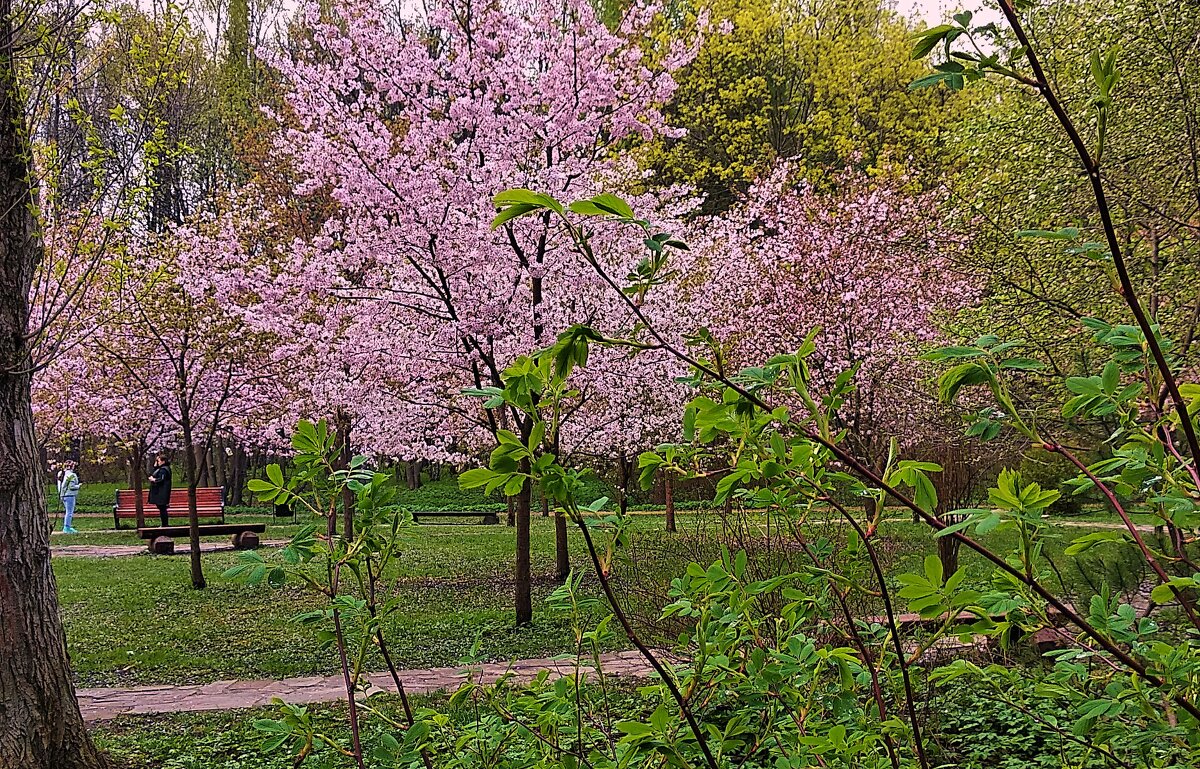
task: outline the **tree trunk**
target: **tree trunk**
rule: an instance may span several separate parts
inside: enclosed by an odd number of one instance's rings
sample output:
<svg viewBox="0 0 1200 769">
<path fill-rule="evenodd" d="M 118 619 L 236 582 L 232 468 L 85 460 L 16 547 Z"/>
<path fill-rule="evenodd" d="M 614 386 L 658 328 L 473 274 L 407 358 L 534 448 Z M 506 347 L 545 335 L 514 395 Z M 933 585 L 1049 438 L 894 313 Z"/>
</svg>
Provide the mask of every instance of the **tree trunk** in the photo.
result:
<svg viewBox="0 0 1200 769">
<path fill-rule="evenodd" d="M 622 517 L 627 514 L 628 506 L 628 496 L 627 489 L 629 477 L 628 463 L 624 452 L 621 452 L 618 456 L 618 483 L 617 490 L 619 512 Z"/>
<path fill-rule="evenodd" d="M 554 520 L 555 524 L 556 564 L 555 578 L 560 583 L 565 582 L 571 572 L 571 566 L 568 545 L 568 524 L 565 512 L 556 510 Z"/>
<path fill-rule="evenodd" d="M 139 529 L 145 527 L 143 485 L 146 474 L 144 459 L 146 450 L 144 441 L 140 439 L 135 443 L 130 445 L 128 452 L 128 460 L 130 464 L 130 483 L 134 493 L 136 520 L 136 525 Z"/>
<path fill-rule="evenodd" d="M 32 425 L 28 375 L 0 374 L 0 630 L 0 767 L 19 769 L 78 769 L 105 766 L 89 739 L 76 702 L 63 628 L 60 620 L 55 579 L 51 567 L 48 515 Z M 6 288 L 0 300 L 5 321 L 14 321 L 12 291 Z M 15 285 L 8 282 L 13 257 L 5 253 L 5 287 Z M 13 361 L 11 346 L 4 350 L 5 361 Z M 10 238 L 4 249 L 12 247 L 11 229 L 5 229 Z"/>
<path fill-rule="evenodd" d="M 30 352 L 25 338 L 29 288 L 44 254 L 33 212 L 35 203 L 25 126 L 24 99 L 16 83 L 12 0 L 0 0 L 0 767 L 16 769 L 96 769 L 107 765 L 90 741 L 77 705 L 50 557 L 50 534 L 43 479 L 33 427 L 30 388 Z"/>
<path fill-rule="evenodd" d="M 340 454 L 338 464 L 338 469 L 348 469 L 351 461 L 351 423 L 350 416 L 339 408 L 334 419 L 339 439 Z M 342 487 L 343 538 L 350 539 L 354 536 L 355 493 L 347 487 Z"/>
<path fill-rule="evenodd" d="M 231 465 L 230 489 L 228 494 L 229 504 L 236 506 L 240 506 L 244 504 L 243 496 L 246 478 L 247 456 L 242 446 L 235 442 L 233 446 L 233 455 Z"/>
<path fill-rule="evenodd" d="M 198 487 L 207 487 L 211 485 L 208 481 L 209 469 L 209 463 L 207 460 L 207 451 L 198 446 L 193 450 L 194 456 L 193 460 L 196 470 L 195 485 Z"/>
<path fill-rule="evenodd" d="M 191 575 L 193 588 L 198 590 L 206 588 L 206 581 L 204 577 L 201 558 L 196 489 L 198 485 L 197 451 L 192 442 L 193 437 L 191 424 L 186 410 L 183 410 L 182 427 L 184 440 L 185 472 L 187 491 Z"/>
<path fill-rule="evenodd" d="M 214 445 L 210 452 L 214 485 L 223 488 L 223 502 L 227 502 L 228 494 L 228 456 L 226 452 L 226 444 L 224 438 L 214 438 Z"/>
<path fill-rule="evenodd" d="M 515 602 L 516 623 L 519 627 L 532 623 L 531 565 L 530 531 L 532 484 L 527 480 L 514 499 L 516 533 Z M 530 468 L 527 460 L 522 460 L 519 472 L 528 473 Z"/>
<path fill-rule="evenodd" d="M 516 505 L 515 498 L 510 496 L 506 498 L 507 508 L 507 512 L 506 525 L 513 528 L 516 524 Z"/>
<path fill-rule="evenodd" d="M 550 514 L 549 503 L 548 499 L 544 491 L 540 491 L 540 496 L 542 512 L 541 513 L 542 517 L 549 517 Z"/>
<path fill-rule="evenodd" d="M 667 532 L 672 533 L 677 532 L 674 502 L 672 476 L 670 472 L 665 472 L 663 476 L 663 487 L 665 511 L 665 528 Z"/>
</svg>

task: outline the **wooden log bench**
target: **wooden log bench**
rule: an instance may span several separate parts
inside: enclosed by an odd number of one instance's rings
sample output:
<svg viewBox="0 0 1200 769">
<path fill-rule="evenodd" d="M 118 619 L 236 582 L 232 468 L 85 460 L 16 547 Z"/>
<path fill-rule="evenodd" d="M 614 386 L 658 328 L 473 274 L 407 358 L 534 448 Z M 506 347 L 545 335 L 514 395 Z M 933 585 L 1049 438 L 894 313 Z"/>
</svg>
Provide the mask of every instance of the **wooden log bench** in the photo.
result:
<svg viewBox="0 0 1200 769">
<path fill-rule="evenodd" d="M 202 525 L 198 527 L 200 537 L 231 535 L 234 548 L 239 550 L 254 549 L 260 545 L 258 534 L 265 532 L 266 523 L 251 523 L 249 524 L 236 524 Z M 149 541 L 149 552 L 156 554 L 172 554 L 174 550 L 174 537 L 188 537 L 190 533 L 188 526 L 163 526 L 138 528 L 138 536 Z"/>
<path fill-rule="evenodd" d="M 215 520 L 224 524 L 224 487 L 196 488 L 197 512 L 201 520 Z M 137 519 L 135 490 L 129 489 L 121 489 L 116 492 L 116 497 L 113 511 L 115 528 L 120 529 L 122 520 Z M 172 489 L 168 509 L 168 521 L 175 519 L 189 520 L 187 488 Z M 143 518 L 146 522 L 160 522 L 158 508 L 148 503 L 148 490 L 142 490 Z"/>
<path fill-rule="evenodd" d="M 498 512 L 481 511 L 472 512 L 464 511 L 423 511 L 421 512 L 413 512 L 412 517 L 413 523 L 419 523 L 421 518 L 443 517 L 470 518 L 482 516 L 481 524 L 490 525 L 499 524 Z"/>
</svg>

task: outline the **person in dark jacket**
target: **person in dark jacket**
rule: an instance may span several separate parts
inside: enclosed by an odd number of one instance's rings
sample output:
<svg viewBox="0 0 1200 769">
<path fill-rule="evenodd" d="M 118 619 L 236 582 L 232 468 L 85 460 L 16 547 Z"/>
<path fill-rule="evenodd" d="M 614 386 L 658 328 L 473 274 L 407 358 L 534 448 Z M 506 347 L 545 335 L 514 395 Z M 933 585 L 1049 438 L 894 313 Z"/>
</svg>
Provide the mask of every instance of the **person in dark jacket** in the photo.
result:
<svg viewBox="0 0 1200 769">
<path fill-rule="evenodd" d="M 149 503 L 156 506 L 159 511 L 162 527 L 169 526 L 168 511 L 172 486 L 172 480 L 170 466 L 164 454 L 156 454 L 155 465 L 149 478 L 150 483 L 148 497 Z"/>
</svg>

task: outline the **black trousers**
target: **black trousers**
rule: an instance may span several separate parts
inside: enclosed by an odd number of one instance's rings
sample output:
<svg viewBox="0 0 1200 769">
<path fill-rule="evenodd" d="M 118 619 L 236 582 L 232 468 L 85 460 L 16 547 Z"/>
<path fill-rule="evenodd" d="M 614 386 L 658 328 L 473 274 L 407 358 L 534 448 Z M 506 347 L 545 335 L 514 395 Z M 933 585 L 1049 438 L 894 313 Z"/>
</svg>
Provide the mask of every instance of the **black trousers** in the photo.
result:
<svg viewBox="0 0 1200 769">
<path fill-rule="evenodd" d="M 166 527 L 169 525 L 168 510 L 169 502 L 157 502 L 156 507 L 158 508 L 162 527 Z"/>
</svg>

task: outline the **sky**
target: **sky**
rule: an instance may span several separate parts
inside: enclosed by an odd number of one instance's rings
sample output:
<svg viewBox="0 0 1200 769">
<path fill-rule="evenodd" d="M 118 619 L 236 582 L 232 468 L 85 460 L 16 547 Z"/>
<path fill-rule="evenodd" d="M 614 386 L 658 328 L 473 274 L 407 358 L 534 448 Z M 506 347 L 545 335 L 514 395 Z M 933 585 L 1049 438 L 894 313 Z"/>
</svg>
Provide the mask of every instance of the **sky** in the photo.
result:
<svg viewBox="0 0 1200 769">
<path fill-rule="evenodd" d="M 975 13 L 974 21 L 983 24 L 993 21 L 999 21 L 1001 17 L 993 2 L 984 2 L 984 0 L 896 0 L 897 11 L 909 17 L 922 19 L 931 26 L 940 23 L 950 15 L 960 10 L 969 9 Z"/>
</svg>

